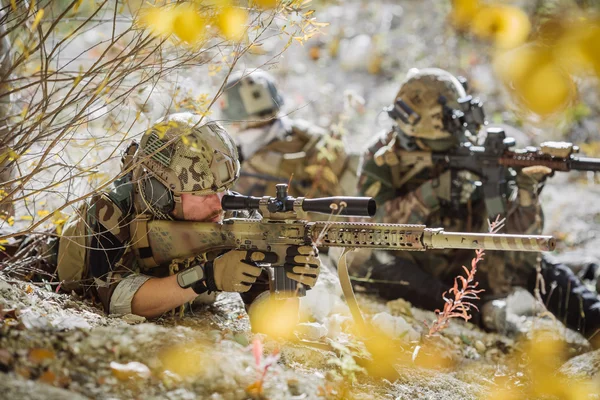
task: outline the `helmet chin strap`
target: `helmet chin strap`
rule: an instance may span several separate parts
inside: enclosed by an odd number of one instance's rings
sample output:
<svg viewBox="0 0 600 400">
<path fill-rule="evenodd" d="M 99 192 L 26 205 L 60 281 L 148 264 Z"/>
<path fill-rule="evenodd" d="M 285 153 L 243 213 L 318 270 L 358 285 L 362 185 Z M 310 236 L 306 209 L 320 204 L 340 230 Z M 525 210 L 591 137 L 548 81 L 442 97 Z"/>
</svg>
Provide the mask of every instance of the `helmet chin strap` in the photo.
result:
<svg viewBox="0 0 600 400">
<path fill-rule="evenodd" d="M 182 202 L 182 199 L 180 194 L 173 194 L 174 207 L 172 213 L 171 211 L 171 216 L 175 216 L 175 215 L 179 217 L 179 219 L 183 219 L 184 217 Z"/>
</svg>

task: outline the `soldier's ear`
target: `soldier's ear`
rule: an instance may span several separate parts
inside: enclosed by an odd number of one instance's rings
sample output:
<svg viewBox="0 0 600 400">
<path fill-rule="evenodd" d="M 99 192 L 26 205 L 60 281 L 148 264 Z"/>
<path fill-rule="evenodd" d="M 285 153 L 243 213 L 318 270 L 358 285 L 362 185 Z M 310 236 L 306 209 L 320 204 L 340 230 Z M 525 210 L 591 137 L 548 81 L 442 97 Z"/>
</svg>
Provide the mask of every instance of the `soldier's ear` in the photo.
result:
<svg viewBox="0 0 600 400">
<path fill-rule="evenodd" d="M 175 204 L 172 191 L 170 190 L 154 177 L 143 178 L 142 190 L 145 198 L 151 207 L 159 211 L 164 214 L 168 214 L 173 211 Z"/>
</svg>

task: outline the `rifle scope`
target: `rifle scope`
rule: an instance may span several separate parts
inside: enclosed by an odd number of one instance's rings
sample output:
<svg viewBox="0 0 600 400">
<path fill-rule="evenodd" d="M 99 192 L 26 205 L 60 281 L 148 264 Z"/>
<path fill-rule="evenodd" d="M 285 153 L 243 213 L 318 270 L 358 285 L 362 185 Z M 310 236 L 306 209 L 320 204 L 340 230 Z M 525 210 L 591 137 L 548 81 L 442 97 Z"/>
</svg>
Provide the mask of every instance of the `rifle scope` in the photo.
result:
<svg viewBox="0 0 600 400">
<path fill-rule="evenodd" d="M 242 210 L 258 210 L 262 200 L 270 212 L 285 212 L 294 210 L 294 202 L 300 199 L 302 210 L 306 212 L 312 212 L 324 214 L 332 214 L 342 216 L 363 216 L 374 217 L 376 210 L 376 203 L 374 199 L 369 197 L 354 197 L 338 196 L 310 199 L 287 196 L 283 198 L 273 197 L 259 197 L 239 195 L 225 195 L 222 199 L 221 203 L 223 210 L 227 211 Z"/>
</svg>

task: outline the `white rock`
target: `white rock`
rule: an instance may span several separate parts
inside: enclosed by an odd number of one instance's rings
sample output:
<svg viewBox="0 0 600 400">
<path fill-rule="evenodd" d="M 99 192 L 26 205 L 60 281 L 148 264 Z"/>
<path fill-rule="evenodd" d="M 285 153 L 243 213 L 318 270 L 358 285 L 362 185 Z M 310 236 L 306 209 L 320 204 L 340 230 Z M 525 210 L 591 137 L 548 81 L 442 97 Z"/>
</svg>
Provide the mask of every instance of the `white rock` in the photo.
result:
<svg viewBox="0 0 600 400">
<path fill-rule="evenodd" d="M 408 341 L 419 340 L 419 335 L 405 319 L 399 316 L 393 316 L 387 313 L 383 312 L 377 314 L 372 318 L 371 322 L 380 329 L 387 335 L 393 338 L 399 338 L 401 337 Z"/>
<path fill-rule="evenodd" d="M 7 282 L 1 279 L 0 280 L 0 291 L 8 290 L 12 290 L 12 286 Z"/>
<path fill-rule="evenodd" d="M 323 337 L 327 336 L 328 330 L 325 326 L 319 323 L 299 323 L 296 328 L 296 332 L 302 335 L 305 339 L 312 340 L 317 340 Z"/>
<path fill-rule="evenodd" d="M 351 322 L 352 318 L 348 316 L 340 314 L 333 314 L 326 319 L 324 323 L 327 328 L 328 332 L 327 337 L 334 339 L 340 334 L 344 332 L 344 328 L 345 324 L 349 324 Z"/>
<path fill-rule="evenodd" d="M 340 63 L 343 69 L 348 70 L 366 70 L 369 57 L 373 44 L 371 37 L 365 34 L 360 34 L 351 39 L 345 39 L 340 42 Z"/>
<path fill-rule="evenodd" d="M 316 284 L 311 290 L 307 292 L 306 296 L 300 299 L 300 314 L 304 316 L 322 323 L 326 317 L 334 312 L 334 310 L 338 310 L 343 306 L 343 302 L 341 298 L 341 288 L 337 277 L 326 265 L 322 265 L 319 278 Z"/>
</svg>

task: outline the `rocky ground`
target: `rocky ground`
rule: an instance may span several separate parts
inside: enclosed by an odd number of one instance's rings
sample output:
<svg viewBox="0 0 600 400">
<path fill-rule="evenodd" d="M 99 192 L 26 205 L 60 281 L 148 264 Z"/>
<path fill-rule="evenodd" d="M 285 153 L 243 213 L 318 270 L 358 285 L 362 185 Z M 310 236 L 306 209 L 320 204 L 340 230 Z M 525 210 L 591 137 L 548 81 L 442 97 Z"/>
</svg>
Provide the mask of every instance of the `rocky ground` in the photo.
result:
<svg viewBox="0 0 600 400">
<path fill-rule="evenodd" d="M 575 388 L 585 388 L 588 393 L 577 398 L 600 398 L 600 354 L 575 333 L 548 317 L 532 316 L 532 302 L 521 291 L 508 299 L 509 318 L 515 325 L 501 333 L 487 333 L 468 323 L 453 321 L 440 337 L 424 340 L 425 322 L 432 322 L 435 314 L 414 308 L 403 301 L 384 303 L 368 296 L 358 296 L 363 311 L 384 334 L 376 339 L 389 349 L 389 356 L 374 361 L 393 363 L 399 375 L 392 381 L 366 374 L 363 369 L 372 367 L 362 343 L 351 330 L 348 312 L 335 279 L 325 277 L 303 302 L 307 322 L 300 326 L 292 340 L 276 340 L 252 334 L 243 305 L 236 295 L 220 295 L 213 305 L 195 307 L 194 311 L 150 321 L 130 315 L 107 319 L 100 309 L 69 294 L 55 293 L 55 287 L 18 281 L 0 274 L 0 397 L 43 399 L 67 398 L 222 399 L 266 398 L 275 399 L 374 399 L 443 399 L 528 398 L 537 384 L 551 387 L 554 380 L 575 394 Z M 455 35 L 445 22 L 448 3 L 432 1 L 375 2 L 365 1 L 329 2 L 319 10 L 318 19 L 331 22 L 327 35 L 291 49 L 275 64 L 264 65 L 278 76 L 286 93 L 287 111 L 294 117 L 305 117 L 326 126 L 342 123 L 348 132 L 349 144 L 359 150 L 368 138 L 387 124 L 378 112 L 391 101 L 407 68 L 437 66 L 467 75 L 485 101 L 490 120 L 521 127 L 519 145 L 566 137 L 576 142 L 598 142 L 598 112 L 592 108 L 578 121 L 544 123 L 523 117 L 494 80 L 486 51 Z M 546 220 L 546 232 L 559 237 L 559 258 L 581 262 L 600 259 L 600 206 L 597 179 L 583 174 L 558 174 L 550 180 L 542 195 Z M 530 354 L 521 340 L 542 329 L 567 342 L 564 352 L 556 352 L 550 373 L 540 365 L 530 362 L 540 355 Z M 591 104 L 598 104 L 596 86 L 583 84 L 582 94 Z M 269 61 L 269 54 L 245 59 L 246 66 L 255 66 Z M 540 391 L 552 398 L 573 398 L 564 393 Z M 510 396 L 499 396 L 499 388 L 510 388 Z"/>
<path fill-rule="evenodd" d="M 427 399 L 485 399 L 491 391 L 510 381 L 516 390 L 527 384 L 528 370 L 520 360 L 523 348 L 521 340 L 542 328 L 568 343 L 564 359 L 571 358 L 560 370 L 574 383 L 600 385 L 598 373 L 599 356 L 580 336 L 548 318 L 515 315 L 520 332 L 507 335 L 487 333 L 468 323 L 456 321 L 439 337 L 424 341 L 425 324 L 435 319 L 433 313 L 420 310 L 401 300 L 385 303 L 367 296 L 358 296 L 364 313 L 385 334 L 372 340 L 383 342 L 390 357 L 374 361 L 393 364 L 398 374 L 392 381 L 367 375 L 364 369 L 373 367 L 361 343 L 351 331 L 348 312 L 340 297 L 340 289 L 333 277 L 325 273 L 325 277 L 301 305 L 308 322 L 301 324 L 292 340 L 278 340 L 252 334 L 243 305 L 236 295 L 222 293 L 213 305 L 198 306 L 184 315 L 171 315 L 152 322 L 132 315 L 108 318 L 97 308 L 71 295 L 54 293 L 46 287 L 0 277 L 0 368 L 4 376 L 0 381 L 1 390 L 9 398 L 154 398 L 185 399 L 200 398 L 223 399 L 265 398 L 278 399 L 330 398 Z M 515 301 L 512 311 L 523 313 L 522 297 Z"/>
</svg>

